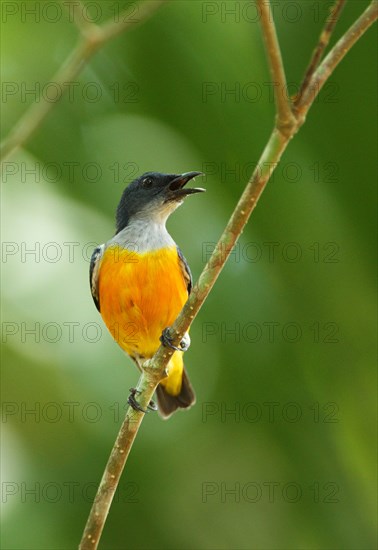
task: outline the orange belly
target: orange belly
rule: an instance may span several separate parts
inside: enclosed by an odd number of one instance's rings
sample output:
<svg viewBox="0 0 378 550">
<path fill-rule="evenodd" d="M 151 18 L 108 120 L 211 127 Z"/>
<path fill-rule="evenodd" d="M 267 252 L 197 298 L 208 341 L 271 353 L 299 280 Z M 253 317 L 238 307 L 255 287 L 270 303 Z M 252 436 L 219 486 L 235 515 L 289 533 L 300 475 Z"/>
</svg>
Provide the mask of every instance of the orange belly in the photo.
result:
<svg viewBox="0 0 378 550">
<path fill-rule="evenodd" d="M 117 343 L 131 356 L 152 357 L 160 344 L 159 339 L 164 328 L 171 325 L 182 308 L 188 297 L 186 285 L 179 262 L 177 251 L 175 247 L 155 250 L 140 254 L 122 249 L 116 248 L 108 248 L 102 258 L 99 275 L 99 297 L 101 313 L 104 321 Z M 175 353 L 173 358 L 179 354 Z"/>
</svg>

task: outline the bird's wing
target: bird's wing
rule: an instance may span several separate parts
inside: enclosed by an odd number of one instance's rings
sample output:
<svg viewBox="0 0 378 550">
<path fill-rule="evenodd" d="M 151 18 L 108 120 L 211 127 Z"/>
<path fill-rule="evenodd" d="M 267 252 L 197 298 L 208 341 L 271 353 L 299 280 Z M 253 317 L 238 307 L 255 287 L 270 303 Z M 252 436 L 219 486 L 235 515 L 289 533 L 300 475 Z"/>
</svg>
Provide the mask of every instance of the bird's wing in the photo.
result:
<svg viewBox="0 0 378 550">
<path fill-rule="evenodd" d="M 104 251 L 106 245 L 102 244 L 95 249 L 92 255 L 90 263 L 90 286 L 93 299 L 97 309 L 100 311 L 100 306 L 98 288 L 98 284 L 99 268 Z"/>
<path fill-rule="evenodd" d="M 179 262 L 185 281 L 186 281 L 188 294 L 190 294 L 192 287 L 192 275 L 188 264 L 182 252 L 178 246 L 177 245 L 177 250 L 178 254 Z"/>
</svg>

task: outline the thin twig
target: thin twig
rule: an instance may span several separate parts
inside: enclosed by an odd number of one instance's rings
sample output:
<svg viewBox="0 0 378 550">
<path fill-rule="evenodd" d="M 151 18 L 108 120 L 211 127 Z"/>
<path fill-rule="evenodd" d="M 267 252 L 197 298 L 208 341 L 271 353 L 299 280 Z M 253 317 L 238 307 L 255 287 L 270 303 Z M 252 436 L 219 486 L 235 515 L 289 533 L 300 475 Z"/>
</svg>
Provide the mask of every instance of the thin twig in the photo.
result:
<svg viewBox="0 0 378 550">
<path fill-rule="evenodd" d="M 269 0 L 258 0 L 258 4 L 261 15 L 261 23 L 263 30 L 263 36 L 267 53 L 272 81 L 274 85 L 275 99 L 277 116 L 276 127 L 283 131 L 290 131 L 290 127 L 296 122 L 292 112 L 290 99 L 287 90 L 286 78 L 279 44 L 273 19 L 273 16 Z"/>
<path fill-rule="evenodd" d="M 105 22 L 101 27 L 91 23 L 88 29 L 78 44 L 68 57 L 51 81 L 55 83 L 58 92 L 54 101 L 42 96 L 38 102 L 33 103 L 10 132 L 0 145 L 0 158 L 2 162 L 21 147 L 32 135 L 65 92 L 68 84 L 78 75 L 86 63 L 94 54 L 97 50 L 114 37 L 142 22 L 154 13 L 166 0 L 148 0 L 136 5 L 137 9 L 134 16 L 135 6 L 130 11 L 130 7 L 120 14 L 118 21 Z"/>
<path fill-rule="evenodd" d="M 170 330 L 173 344 L 178 345 L 183 335 L 187 331 L 207 297 L 259 199 L 268 181 L 290 140 L 303 123 L 305 116 L 317 95 L 310 95 L 301 113 L 301 118 L 297 120 L 288 133 L 283 133 L 278 127 L 274 129 L 259 161 L 231 217 L 198 281 L 194 286 L 188 300 Z M 96 550 L 112 501 L 128 456 L 143 418 L 144 414 L 129 407 L 113 448 L 88 518 L 79 550 Z M 368 9 L 347 32 L 341 41 L 334 47 L 313 76 L 323 84 L 338 64 L 345 54 L 370 26 L 376 17 L 373 5 Z M 137 385 L 139 403 L 144 409 L 148 405 L 158 384 L 165 376 L 165 369 L 173 353 L 171 349 L 160 346 L 152 359 L 146 365 Z M 341 48 L 346 48 L 341 56 Z"/>
<path fill-rule="evenodd" d="M 310 81 L 315 71 L 319 64 L 324 52 L 328 45 L 333 31 L 341 14 L 343 8 L 345 4 L 346 0 L 337 0 L 330 10 L 330 13 L 326 20 L 325 25 L 320 35 L 318 43 L 314 50 L 309 64 L 306 71 L 298 93 L 294 101 L 294 107 L 299 103 L 304 92 L 307 88 Z"/>
<path fill-rule="evenodd" d="M 300 101 L 296 107 L 296 113 L 301 124 L 304 122 L 304 118 L 313 102 L 330 75 L 352 47 L 366 31 L 378 18 L 378 4 L 377 0 L 373 0 L 368 7 L 336 44 L 322 62 L 313 75 L 307 87 L 304 91 Z"/>
<path fill-rule="evenodd" d="M 39 102 L 34 102 L 25 113 L 0 145 L 0 157 L 2 162 L 21 147 L 31 136 L 64 93 L 68 83 L 72 81 L 77 76 L 88 59 L 94 52 L 94 46 L 86 40 L 81 40 L 76 47 L 71 53 L 52 80 L 56 85 L 57 93 L 53 102 L 42 96 Z"/>
</svg>

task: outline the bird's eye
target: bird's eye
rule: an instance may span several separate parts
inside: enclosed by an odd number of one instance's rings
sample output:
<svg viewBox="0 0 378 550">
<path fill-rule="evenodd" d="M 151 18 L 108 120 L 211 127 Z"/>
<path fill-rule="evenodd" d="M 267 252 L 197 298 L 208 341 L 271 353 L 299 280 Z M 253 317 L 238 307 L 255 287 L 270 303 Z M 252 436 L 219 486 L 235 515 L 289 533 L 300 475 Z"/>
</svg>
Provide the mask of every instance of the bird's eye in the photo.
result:
<svg viewBox="0 0 378 550">
<path fill-rule="evenodd" d="M 147 177 L 143 179 L 142 184 L 144 188 L 149 188 L 151 187 L 153 183 L 153 179 L 151 177 Z"/>
</svg>

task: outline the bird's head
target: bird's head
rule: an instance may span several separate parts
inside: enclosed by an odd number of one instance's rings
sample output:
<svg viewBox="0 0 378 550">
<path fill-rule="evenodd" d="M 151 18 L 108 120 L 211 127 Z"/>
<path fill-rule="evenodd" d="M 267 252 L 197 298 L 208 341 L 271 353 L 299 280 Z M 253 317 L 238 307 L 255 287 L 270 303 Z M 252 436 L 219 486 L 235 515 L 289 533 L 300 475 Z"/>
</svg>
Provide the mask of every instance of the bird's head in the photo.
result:
<svg viewBox="0 0 378 550">
<path fill-rule="evenodd" d="M 183 201 L 188 195 L 205 191 L 203 188 L 186 188 L 185 185 L 192 179 L 200 175 L 204 175 L 200 172 L 190 172 L 179 175 L 175 174 L 165 174 L 154 172 L 147 172 L 136 179 L 124 190 L 116 212 L 116 234 L 123 229 L 134 219 L 150 219 L 158 223 L 164 223 L 168 217 Z"/>
</svg>

